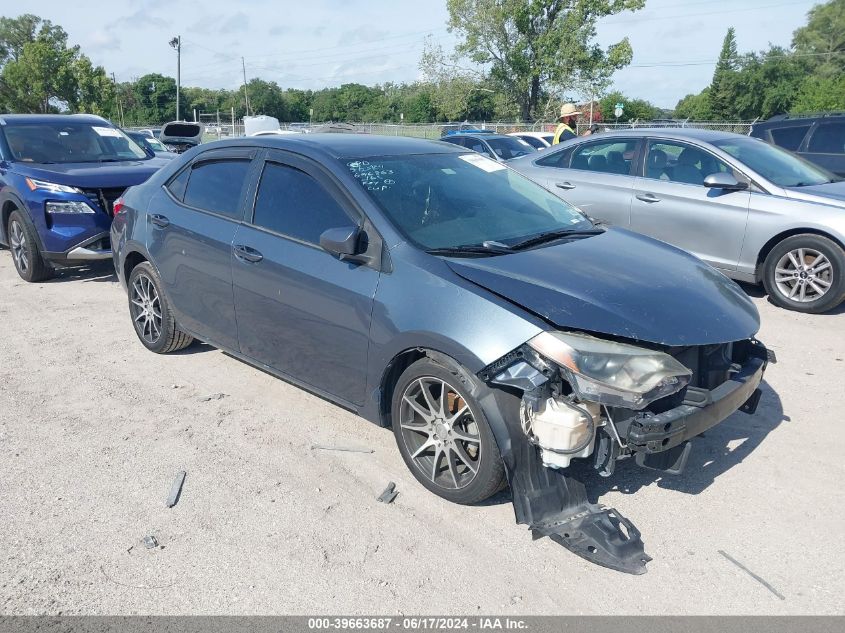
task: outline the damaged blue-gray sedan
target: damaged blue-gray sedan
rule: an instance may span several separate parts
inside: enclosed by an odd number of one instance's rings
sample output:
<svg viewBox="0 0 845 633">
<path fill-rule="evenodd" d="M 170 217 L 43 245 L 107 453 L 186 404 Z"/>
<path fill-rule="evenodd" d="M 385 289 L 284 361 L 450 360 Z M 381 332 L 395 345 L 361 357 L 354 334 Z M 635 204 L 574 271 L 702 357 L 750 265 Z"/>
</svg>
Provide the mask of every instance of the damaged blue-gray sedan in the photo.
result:
<svg viewBox="0 0 845 633">
<path fill-rule="evenodd" d="M 117 202 L 111 236 L 117 273 L 128 293 L 128 310 L 140 342 L 154 353 L 173 352 L 200 339 L 392 430 L 407 467 L 424 487 L 450 501 L 476 504 L 509 485 L 518 522 L 598 564 L 629 573 L 643 573 L 649 559 L 635 526 L 616 511 L 590 503 L 583 485 L 570 474 L 573 460 L 589 460 L 602 475 L 611 476 L 618 459 L 633 458 L 640 466 L 681 473 L 695 437 L 739 409 L 754 413 L 767 360 L 766 348 L 754 338 L 760 324 L 755 306 L 735 283 L 688 253 L 626 230 L 599 228 L 576 209 L 502 164 L 446 143 L 359 135 L 327 134 L 233 139 L 194 147 Z"/>
</svg>

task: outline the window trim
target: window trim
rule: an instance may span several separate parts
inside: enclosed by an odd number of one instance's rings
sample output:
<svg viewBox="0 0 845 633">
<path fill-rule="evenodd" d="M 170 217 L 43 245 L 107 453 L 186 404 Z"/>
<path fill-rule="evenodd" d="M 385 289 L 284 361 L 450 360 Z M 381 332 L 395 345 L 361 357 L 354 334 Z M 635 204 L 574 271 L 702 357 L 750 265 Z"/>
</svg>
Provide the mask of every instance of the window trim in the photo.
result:
<svg viewBox="0 0 845 633">
<path fill-rule="evenodd" d="M 199 154 L 164 182 L 161 186 L 168 197 L 182 208 L 238 223 L 243 223 L 246 214 L 250 191 L 254 188 L 256 165 L 260 163 L 262 152 L 254 148 L 235 147 L 235 148 L 218 149 L 208 150 Z M 202 163 L 226 161 L 224 160 L 243 160 L 250 163 L 244 181 L 245 186 L 242 190 L 239 202 L 239 216 L 233 216 L 190 205 L 176 198 L 169 189 L 167 185 L 174 180 L 186 170 L 193 170 L 194 166 Z M 185 194 L 190 183 L 190 173 L 185 188 Z"/>
</svg>

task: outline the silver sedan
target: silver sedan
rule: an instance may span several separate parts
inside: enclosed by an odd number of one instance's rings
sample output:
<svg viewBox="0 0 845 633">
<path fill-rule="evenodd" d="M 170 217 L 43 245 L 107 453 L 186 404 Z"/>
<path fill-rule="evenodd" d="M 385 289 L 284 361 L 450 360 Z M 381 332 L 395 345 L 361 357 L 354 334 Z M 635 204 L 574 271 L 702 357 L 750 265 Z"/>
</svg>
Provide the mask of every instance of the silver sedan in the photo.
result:
<svg viewBox="0 0 845 633">
<path fill-rule="evenodd" d="M 628 228 L 670 243 L 695 255 L 735 280 L 763 284 L 773 303 L 792 310 L 815 313 L 830 310 L 845 300 L 845 181 L 791 153 L 754 138 L 730 133 L 688 129 L 632 129 L 573 139 L 548 150 L 510 161 L 508 165 L 549 189 L 596 220 Z"/>
</svg>

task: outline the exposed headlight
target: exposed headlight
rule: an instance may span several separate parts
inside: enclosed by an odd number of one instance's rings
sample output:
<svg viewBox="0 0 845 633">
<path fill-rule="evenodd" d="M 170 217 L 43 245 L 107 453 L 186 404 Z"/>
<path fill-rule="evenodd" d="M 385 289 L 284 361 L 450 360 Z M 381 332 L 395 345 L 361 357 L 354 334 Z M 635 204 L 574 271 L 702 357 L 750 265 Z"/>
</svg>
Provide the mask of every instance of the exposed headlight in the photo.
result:
<svg viewBox="0 0 845 633">
<path fill-rule="evenodd" d="M 670 355 L 660 352 L 625 344 L 608 341 L 584 335 L 560 332 L 543 332 L 527 342 L 534 350 L 559 365 L 578 398 L 585 401 L 639 410 L 658 399 L 676 393 L 689 383 L 692 372 Z"/>
<path fill-rule="evenodd" d="M 42 190 L 54 193 L 83 193 L 78 188 L 74 187 L 30 178 L 26 178 L 25 180 L 28 187 L 32 190 Z"/>
<path fill-rule="evenodd" d="M 46 204 L 46 211 L 50 214 L 92 214 L 96 212 L 92 207 L 85 202 L 81 201 L 48 201 Z"/>
</svg>

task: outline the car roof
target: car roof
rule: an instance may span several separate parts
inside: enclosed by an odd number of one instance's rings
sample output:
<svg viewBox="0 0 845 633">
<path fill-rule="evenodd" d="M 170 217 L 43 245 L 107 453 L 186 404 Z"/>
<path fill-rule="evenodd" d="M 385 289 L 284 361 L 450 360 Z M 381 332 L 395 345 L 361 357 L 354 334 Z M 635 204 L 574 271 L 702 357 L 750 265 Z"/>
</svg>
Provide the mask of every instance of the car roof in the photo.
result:
<svg viewBox="0 0 845 633">
<path fill-rule="evenodd" d="M 2 114 L 0 117 L 0 125 L 7 123 L 28 123 L 32 124 L 45 123 L 78 123 L 103 124 L 111 125 L 111 123 L 105 119 L 96 115 L 82 114 Z"/>
<path fill-rule="evenodd" d="M 736 136 L 747 136 L 725 131 L 695 128 L 663 127 L 644 128 L 644 127 L 603 132 L 585 137 L 579 137 L 564 142 L 573 144 L 573 141 L 597 140 L 602 138 L 625 137 L 666 136 L 710 142 Z"/>
<path fill-rule="evenodd" d="M 467 149 L 458 147 L 450 143 L 410 137 L 339 133 L 313 133 L 311 134 L 267 135 L 252 137 L 241 137 L 216 141 L 201 145 L 203 149 L 243 146 L 251 146 L 282 149 L 307 154 L 322 154 L 337 158 L 356 158 L 370 156 L 389 156 L 442 153 L 466 153 Z"/>
<path fill-rule="evenodd" d="M 493 139 L 512 138 L 508 135 L 495 133 L 463 132 L 464 131 L 450 134 L 447 136 L 441 138 L 469 137 L 482 139 L 486 140 Z"/>
</svg>

